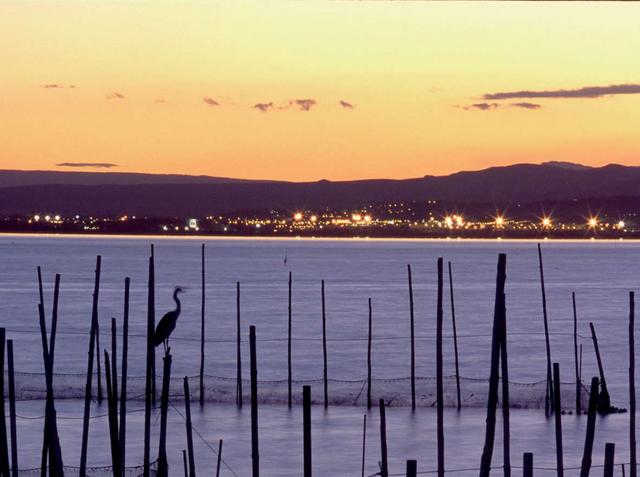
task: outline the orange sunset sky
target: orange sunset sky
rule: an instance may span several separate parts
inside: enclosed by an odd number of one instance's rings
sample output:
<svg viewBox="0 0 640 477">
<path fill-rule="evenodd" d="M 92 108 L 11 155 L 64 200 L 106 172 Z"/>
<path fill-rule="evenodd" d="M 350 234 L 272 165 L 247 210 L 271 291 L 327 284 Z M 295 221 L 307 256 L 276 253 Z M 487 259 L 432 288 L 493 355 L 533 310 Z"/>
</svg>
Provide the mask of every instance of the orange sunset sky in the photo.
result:
<svg viewBox="0 0 640 477">
<path fill-rule="evenodd" d="M 413 177 L 515 163 L 564 160 L 599 166 L 612 162 L 640 166 L 640 3 L 542 3 L 330 1 L 105 2 L 0 2 L 0 169 L 100 170 L 200 174 L 235 177 L 298 180 Z M 115 164 L 110 169 L 78 167 L 78 162 Z"/>
</svg>

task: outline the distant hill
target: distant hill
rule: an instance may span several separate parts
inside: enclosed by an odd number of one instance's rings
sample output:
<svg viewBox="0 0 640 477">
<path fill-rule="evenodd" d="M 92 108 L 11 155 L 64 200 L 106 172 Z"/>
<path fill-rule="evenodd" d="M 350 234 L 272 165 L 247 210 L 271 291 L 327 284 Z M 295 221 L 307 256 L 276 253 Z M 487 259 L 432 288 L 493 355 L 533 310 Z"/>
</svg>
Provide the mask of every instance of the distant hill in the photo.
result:
<svg viewBox="0 0 640 477">
<path fill-rule="evenodd" d="M 441 200 L 453 203 L 477 203 L 502 205 L 519 203 L 627 196 L 640 196 L 640 168 L 616 165 L 600 167 L 565 167 L 547 163 L 542 165 L 524 164 L 461 172 L 445 176 L 426 176 L 422 178 L 399 180 L 322 181 L 301 183 L 269 181 L 248 181 L 200 176 L 105 173 L 0 171 L 0 214 L 25 214 L 39 212 L 106 215 L 133 214 L 158 217 L 200 215 L 254 210 L 314 208 L 324 207 L 347 208 L 382 202 Z"/>
</svg>

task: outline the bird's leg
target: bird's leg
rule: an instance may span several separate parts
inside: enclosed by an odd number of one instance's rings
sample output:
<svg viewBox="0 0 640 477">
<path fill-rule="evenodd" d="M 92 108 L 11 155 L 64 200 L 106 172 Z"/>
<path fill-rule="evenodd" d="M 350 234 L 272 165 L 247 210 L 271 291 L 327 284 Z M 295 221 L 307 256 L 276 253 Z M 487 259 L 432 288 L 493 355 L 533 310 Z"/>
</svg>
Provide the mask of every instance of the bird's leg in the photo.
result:
<svg viewBox="0 0 640 477">
<path fill-rule="evenodd" d="M 164 341 L 163 344 L 164 349 L 165 353 L 166 356 L 167 347 L 167 343 L 168 339 Z"/>
</svg>

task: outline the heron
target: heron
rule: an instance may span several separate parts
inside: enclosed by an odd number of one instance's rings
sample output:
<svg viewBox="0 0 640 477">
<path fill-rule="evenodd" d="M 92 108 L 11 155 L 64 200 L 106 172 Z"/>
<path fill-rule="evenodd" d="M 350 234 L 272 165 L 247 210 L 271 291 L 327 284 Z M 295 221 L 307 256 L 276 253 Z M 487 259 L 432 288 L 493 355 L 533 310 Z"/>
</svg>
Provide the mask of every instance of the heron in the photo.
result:
<svg viewBox="0 0 640 477">
<path fill-rule="evenodd" d="M 168 343 L 169 337 L 176 327 L 177 320 L 181 312 L 181 303 L 178 297 L 179 293 L 183 293 L 185 290 L 180 287 L 176 287 L 173 293 L 173 299 L 176 303 L 176 308 L 173 310 L 166 313 L 158 323 L 153 337 L 154 341 L 154 346 L 156 347 L 163 343 L 165 352 L 166 354 L 168 347 Z"/>
</svg>

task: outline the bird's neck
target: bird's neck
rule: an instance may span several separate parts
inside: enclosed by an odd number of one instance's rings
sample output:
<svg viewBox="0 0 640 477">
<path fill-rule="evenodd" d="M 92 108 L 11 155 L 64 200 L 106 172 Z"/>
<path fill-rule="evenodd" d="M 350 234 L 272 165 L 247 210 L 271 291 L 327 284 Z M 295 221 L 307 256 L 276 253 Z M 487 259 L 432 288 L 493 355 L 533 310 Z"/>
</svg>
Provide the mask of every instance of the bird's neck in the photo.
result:
<svg viewBox="0 0 640 477">
<path fill-rule="evenodd" d="M 181 303 L 177 295 L 178 294 L 174 294 L 173 298 L 176 303 L 176 312 L 179 313 L 181 309 Z"/>
</svg>

